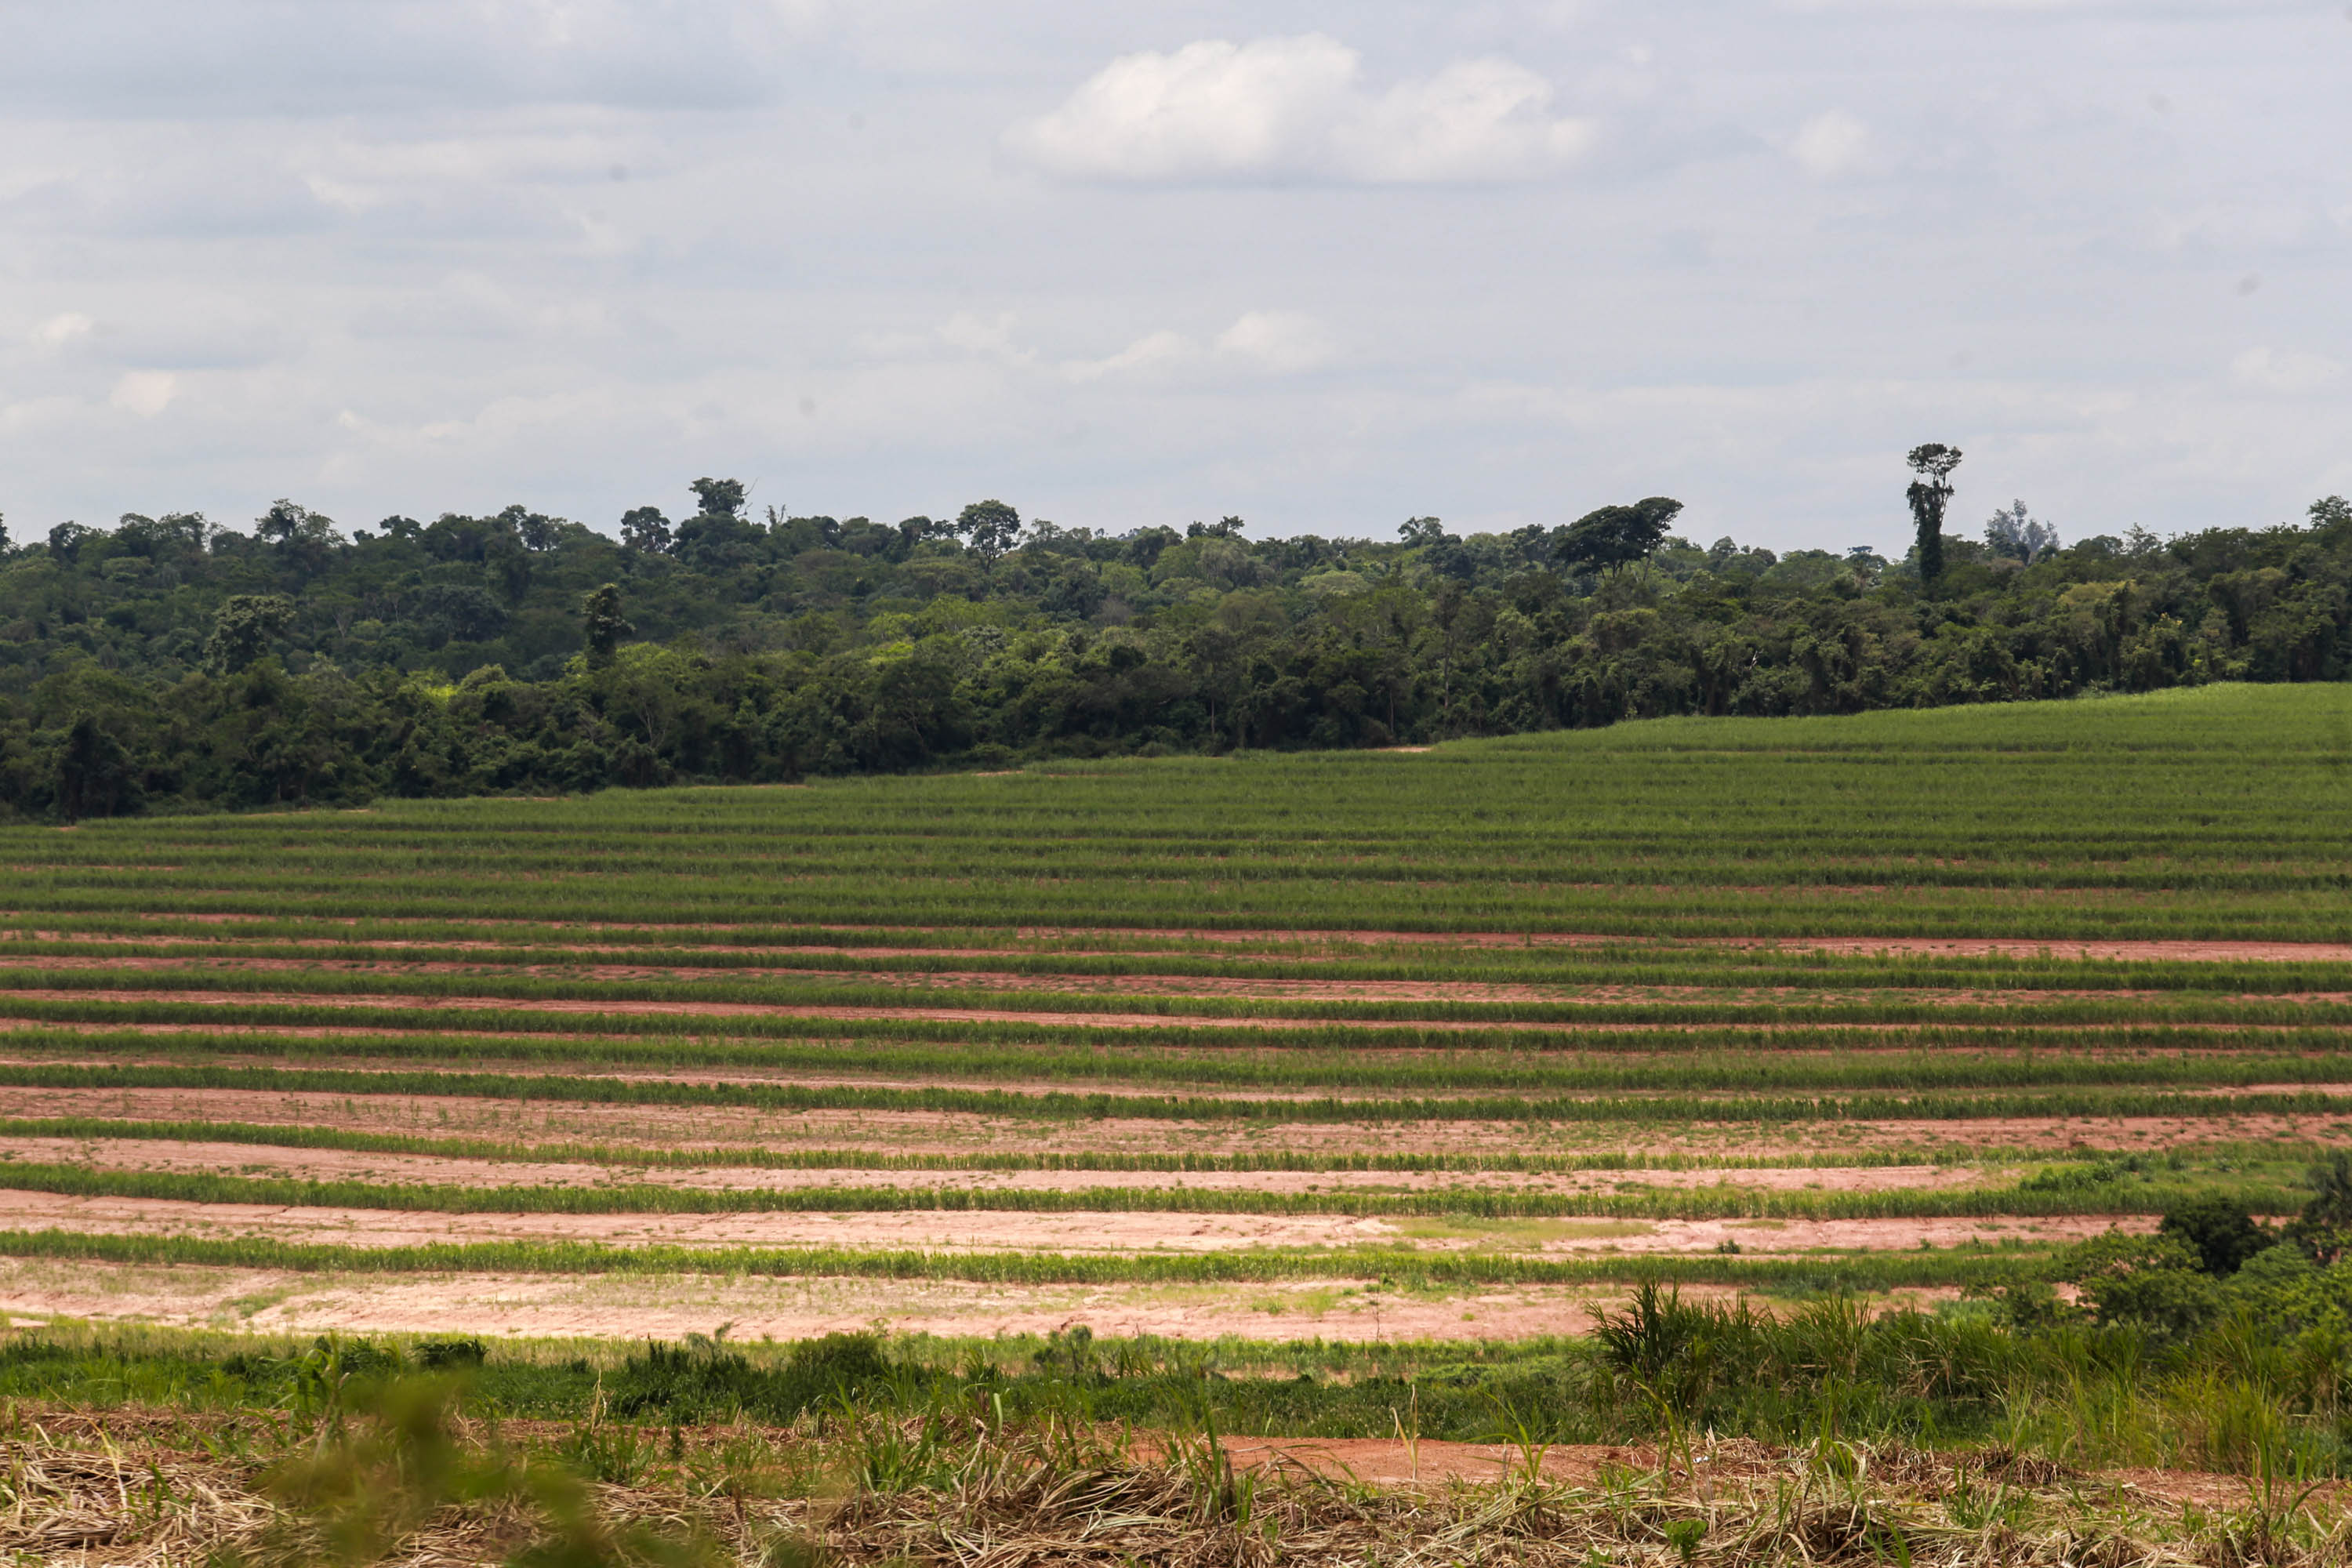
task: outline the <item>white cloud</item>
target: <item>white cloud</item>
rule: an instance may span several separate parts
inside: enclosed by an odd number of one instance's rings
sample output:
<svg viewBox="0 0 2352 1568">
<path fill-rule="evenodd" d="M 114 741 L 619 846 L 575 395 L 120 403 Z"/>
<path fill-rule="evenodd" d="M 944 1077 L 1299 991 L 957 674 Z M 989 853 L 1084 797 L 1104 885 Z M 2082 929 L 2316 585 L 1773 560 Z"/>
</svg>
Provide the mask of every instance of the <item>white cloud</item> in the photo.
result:
<svg viewBox="0 0 2352 1568">
<path fill-rule="evenodd" d="M 1010 148 L 1052 173 L 1076 178 L 1132 181 L 1239 181 L 1310 178 L 1375 184 L 1528 179 L 1557 170 L 1589 147 L 1595 132 L 1590 121 L 1550 116 L 1551 86 L 1541 77 L 1507 60 L 1486 58 L 1452 63 L 1426 79 L 1402 81 L 1379 94 L 1364 87 L 1358 52 L 1325 35 L 1250 41 L 1202 40 L 1169 53 L 1143 52 L 1118 58 L 1083 84 L 1055 111 L 1008 132 Z"/>
<path fill-rule="evenodd" d="M 970 312 L 958 312 L 938 330 L 938 338 L 950 346 L 975 355 L 997 358 L 1014 363 L 1031 363 L 1035 358 L 1034 351 L 1019 347 L 1014 341 L 1015 318 L 1010 312 L 984 318 Z"/>
<path fill-rule="evenodd" d="M 1244 314 L 1216 338 L 1214 346 L 1220 354 L 1247 362 L 1274 374 L 1295 373 L 1313 368 L 1329 358 L 1333 348 L 1328 335 L 1318 321 L 1308 316 L 1288 312 L 1255 311 Z"/>
<path fill-rule="evenodd" d="M 2344 364 L 2321 355 L 2295 351 L 2282 351 L 2259 346 L 2246 350 L 2231 361 L 2231 382 L 2242 387 L 2261 392 L 2296 395 L 2320 392 L 2342 381 L 2347 372 Z"/>
<path fill-rule="evenodd" d="M 1816 178 L 1832 179 L 1860 171 L 1871 161 L 1874 144 L 1871 130 L 1853 115 L 1834 110 L 1818 115 L 1807 121 L 1789 146 L 1791 156 Z"/>
<path fill-rule="evenodd" d="M 173 400 L 178 391 L 176 377 L 170 373 L 158 371 L 137 371 L 125 374 L 118 379 L 109 398 L 113 407 L 148 419 L 162 414 Z"/>
<path fill-rule="evenodd" d="M 1119 352 L 1102 360 L 1069 362 L 1063 368 L 1071 380 L 1085 382 L 1117 374 L 1166 370 L 1198 359 L 1201 351 L 1192 340 L 1172 331 L 1160 330 L 1139 339 Z"/>
<path fill-rule="evenodd" d="M 1102 359 L 1065 362 L 1061 369 L 1067 379 L 1082 383 L 1125 375 L 1156 376 L 1184 370 L 1197 371 L 1221 365 L 1272 375 L 1290 374 L 1313 368 L 1329 358 L 1333 349 L 1328 333 L 1313 317 L 1292 312 L 1255 311 L 1244 313 L 1204 346 L 1193 338 L 1171 330 L 1159 330 L 1140 337 L 1118 353 Z"/>
<path fill-rule="evenodd" d="M 69 342 L 88 335 L 94 330 L 95 322 L 86 314 L 69 311 L 54 316 L 37 328 L 32 334 L 33 341 L 46 347 L 59 347 Z"/>
</svg>

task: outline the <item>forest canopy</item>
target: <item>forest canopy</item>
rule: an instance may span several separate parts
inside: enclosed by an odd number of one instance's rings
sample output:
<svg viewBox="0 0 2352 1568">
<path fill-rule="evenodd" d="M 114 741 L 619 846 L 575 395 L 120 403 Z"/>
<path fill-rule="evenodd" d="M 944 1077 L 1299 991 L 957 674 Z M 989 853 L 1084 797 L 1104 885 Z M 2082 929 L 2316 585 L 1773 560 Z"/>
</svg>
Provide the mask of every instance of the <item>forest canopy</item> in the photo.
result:
<svg viewBox="0 0 2352 1568">
<path fill-rule="evenodd" d="M 2301 524 L 2062 541 L 2021 503 L 1996 512 L 1977 537 L 1938 533 L 1923 579 L 1919 554 L 1771 551 L 1669 534 L 1681 508 L 1664 496 L 1602 507 L 1559 527 L 1457 537 L 1433 517 L 1408 520 L 1392 539 L 1246 538 L 1241 519 L 1108 533 L 1027 520 L 1000 500 L 893 523 L 752 511 L 738 480 L 700 479 L 677 521 L 648 505 L 621 517 L 617 537 L 524 508 L 352 528 L 287 500 L 239 532 L 194 513 L 125 514 L 111 530 L 66 523 L 30 542 L 0 541 L 0 813 L 53 821 L 157 809 L 356 803 L 376 796 L 526 793 L 985 764 L 1045 757 L 1382 746 L 1678 714 L 1795 714 L 1999 701 L 2238 680 L 2337 680 L 2352 670 L 2352 503 L 2328 497 Z"/>
</svg>

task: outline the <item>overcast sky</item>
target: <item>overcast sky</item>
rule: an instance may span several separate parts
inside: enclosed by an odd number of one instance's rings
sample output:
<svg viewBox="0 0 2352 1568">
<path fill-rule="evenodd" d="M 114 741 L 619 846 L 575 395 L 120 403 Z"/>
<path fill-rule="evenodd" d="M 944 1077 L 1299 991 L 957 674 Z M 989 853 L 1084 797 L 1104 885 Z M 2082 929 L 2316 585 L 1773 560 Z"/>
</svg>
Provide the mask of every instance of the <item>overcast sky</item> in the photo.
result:
<svg viewBox="0 0 2352 1568">
<path fill-rule="evenodd" d="M 2352 484 L 2352 16 L 2343 0 L 1517 0 L 1158 5 L 1113 0 L 0 0 L 0 511 L 19 542 L 63 521 L 194 508 L 239 527 L 281 494 L 356 524 L 522 502 L 611 530 L 630 505 L 690 510 L 684 481 L 706 473 L 751 480 L 755 503 L 888 521 L 996 495 L 1031 515 L 1110 530 L 1241 514 L 1255 532 L 1379 535 L 1422 513 L 1462 532 L 1567 521 L 1597 505 L 1664 492 L 1688 503 L 1683 532 L 1776 547 L 1901 546 L 1905 449 L 1927 439 L 1961 446 L 1959 524 L 2020 497 L 2065 535 L 2276 522 Z"/>
</svg>

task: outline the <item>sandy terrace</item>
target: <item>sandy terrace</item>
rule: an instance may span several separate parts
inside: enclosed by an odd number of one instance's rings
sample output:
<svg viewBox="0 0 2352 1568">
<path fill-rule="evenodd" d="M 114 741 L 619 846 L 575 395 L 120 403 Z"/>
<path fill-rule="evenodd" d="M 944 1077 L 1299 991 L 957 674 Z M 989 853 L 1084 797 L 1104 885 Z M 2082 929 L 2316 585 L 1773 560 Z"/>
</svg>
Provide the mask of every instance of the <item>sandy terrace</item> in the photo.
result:
<svg viewBox="0 0 2352 1568">
<path fill-rule="evenodd" d="M 530 1141 L 635 1143 L 667 1149 L 749 1144 L 781 1148 L 866 1148 L 888 1152 L 963 1153 L 1003 1151 L 1231 1154 L 1287 1150 L 1325 1155 L 1363 1152 L 1479 1154 L 1597 1152 L 1744 1157 L 1886 1150 L 1975 1155 L 1981 1151 L 2147 1151 L 2229 1142 L 2334 1142 L 2352 1135 L 2352 1119 L 2336 1115 L 2014 1119 L 1685 1124 L 1672 1131 L 1598 1123 L 1457 1122 L 1232 1123 L 1112 1117 L 1066 1121 L 942 1111 L 860 1110 L 764 1111 L 740 1108 L 601 1105 L 459 1097 L 198 1089 L 9 1089 L 6 1108 L 15 1116 L 239 1121 Z"/>
<path fill-rule="evenodd" d="M 1982 1183 L 1984 1171 L 1961 1165 L 1570 1173 L 1195 1173 L 802 1170 L 648 1168 L 546 1162 L 515 1162 L 275 1147 L 228 1142 L 0 1138 L 0 1158 L 89 1167 L 488 1187 L 517 1185 L 599 1186 L 622 1182 L 712 1191 L 781 1191 L 837 1186 L 922 1188 L 949 1186 L 993 1191 L 1068 1191 L 1097 1186 L 1175 1187 L 1211 1192 L 1465 1192 L 1575 1194 L 1646 1188 L 1683 1190 L 1723 1184 L 1746 1189 L 1864 1191 L 1961 1188 Z"/>
<path fill-rule="evenodd" d="M 1492 1239 L 1521 1253 L 1649 1255 L 1716 1251 L 1727 1240 L 1757 1254 L 1944 1247 L 2001 1240 L 2062 1242 L 2119 1228 L 2152 1231 L 2155 1217 L 2059 1216 L 2028 1219 L 1626 1221 L 1540 1220 L 1488 1222 L 1099 1212 L 1056 1213 L 898 1211 L 829 1214 L 616 1215 L 609 1215 L 465 1214 L 122 1199 L 0 1191 L 0 1228 L 213 1237 L 267 1237 L 286 1241 L 374 1247 L 503 1240 L 588 1241 L 611 1245 L 1070 1252 L 1213 1252 L 1252 1248 L 1405 1245 L 1451 1251 Z"/>
<path fill-rule="evenodd" d="M 1244 1287 L 1149 1286 L 1016 1286 L 945 1281 L 706 1276 L 342 1275 L 184 1266 L 140 1266 L 0 1258 L 0 1312 L 26 1321 L 58 1317 L 280 1331 L 446 1332 L 454 1321 L 480 1335 L 675 1339 L 731 1322 L 738 1342 L 866 1331 L 879 1322 L 894 1331 L 946 1335 L 1044 1334 L 1081 1323 L 1100 1335 L 1349 1341 L 1507 1340 L 1589 1331 L 1594 1309 L 1622 1303 L 1619 1287 L 1507 1287 L 1405 1292 L 1346 1279 Z M 1942 1289 L 1895 1292 L 1890 1304 L 1928 1306 L 1955 1293 Z M 1727 1298 L 1729 1292 L 1696 1286 L 1685 1297 Z"/>
</svg>

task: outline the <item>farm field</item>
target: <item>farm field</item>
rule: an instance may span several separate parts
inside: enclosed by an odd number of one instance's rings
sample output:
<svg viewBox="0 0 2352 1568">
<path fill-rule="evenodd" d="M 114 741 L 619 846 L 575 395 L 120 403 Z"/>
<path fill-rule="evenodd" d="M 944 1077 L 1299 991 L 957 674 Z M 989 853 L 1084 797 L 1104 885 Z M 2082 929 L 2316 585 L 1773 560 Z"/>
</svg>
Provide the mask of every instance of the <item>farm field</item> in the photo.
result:
<svg viewBox="0 0 2352 1568">
<path fill-rule="evenodd" d="M 2146 1232 L 2184 1195 L 2221 1190 L 2275 1217 L 2300 1209 L 2302 1169 L 2352 1132 L 2352 697 L 2338 688 L 2222 688 L 2144 698 L 1806 721 L 1680 721 L 1391 752 L 1062 763 L 1019 772 L 536 801 L 488 800 L 0 829 L 1 1310 L 258 1331 L 406 1330 L 459 1312 L 470 1332 L 671 1334 L 694 1300 L 742 1332 L 786 1337 L 871 1322 L 972 1335 L 1035 1326 L 1352 1340 L 1562 1333 L 1661 1268 L 1697 1289 L 1944 1298 L 2094 1234 Z"/>
<path fill-rule="evenodd" d="M 1064 763 L 1004 773 L 0 828 L 0 1548 L 43 1560 L 169 1562 L 245 1549 L 294 1562 L 360 1497 L 449 1473 L 523 1504 L 416 1500 L 414 1561 L 491 1561 L 523 1534 L 616 1542 L 625 1520 L 743 1562 L 1011 1561 L 1491 1561 L 2341 1562 L 2352 1270 L 2278 1245 L 2217 1282 L 2158 1227 L 2203 1203 L 2284 1233 L 2352 1132 L 2352 692 L 2224 688 L 2146 698 L 1817 721 L 1681 721 L 1398 752 Z"/>
</svg>

